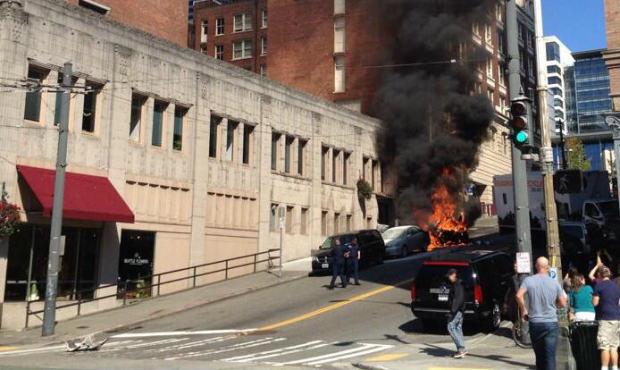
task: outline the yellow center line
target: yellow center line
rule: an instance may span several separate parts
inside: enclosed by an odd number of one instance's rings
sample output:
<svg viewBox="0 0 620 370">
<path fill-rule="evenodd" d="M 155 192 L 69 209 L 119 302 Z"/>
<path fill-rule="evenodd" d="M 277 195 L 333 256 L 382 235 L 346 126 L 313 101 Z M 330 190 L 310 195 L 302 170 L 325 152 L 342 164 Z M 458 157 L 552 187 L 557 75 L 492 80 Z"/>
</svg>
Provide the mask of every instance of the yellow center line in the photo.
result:
<svg viewBox="0 0 620 370">
<path fill-rule="evenodd" d="M 0 352 L 4 352 L 14 350 L 18 348 L 19 347 L 9 346 L 0 346 Z"/>
<path fill-rule="evenodd" d="M 364 361 L 373 362 L 385 362 L 397 360 L 410 355 L 411 354 L 405 353 L 390 353 L 388 354 L 380 355 L 364 359 L 366 360 Z"/>
<path fill-rule="evenodd" d="M 355 302 L 363 300 L 367 298 L 396 288 L 411 282 L 414 279 L 408 279 L 389 286 L 382 287 L 351 298 L 344 301 L 309 312 L 280 322 L 257 329 L 257 331 L 264 331 L 271 330 L 306 320 L 319 315 L 339 308 Z"/>
</svg>

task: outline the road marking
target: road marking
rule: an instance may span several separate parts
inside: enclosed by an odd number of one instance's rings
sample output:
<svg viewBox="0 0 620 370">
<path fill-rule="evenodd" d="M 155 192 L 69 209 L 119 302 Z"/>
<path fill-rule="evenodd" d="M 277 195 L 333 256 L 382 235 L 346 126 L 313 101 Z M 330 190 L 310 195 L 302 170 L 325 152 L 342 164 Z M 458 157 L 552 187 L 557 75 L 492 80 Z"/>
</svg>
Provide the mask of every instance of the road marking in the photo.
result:
<svg viewBox="0 0 620 370">
<path fill-rule="evenodd" d="M 226 341 L 235 337 L 230 336 L 226 337 L 217 337 L 200 340 L 186 343 L 182 343 L 157 349 L 152 349 L 148 352 L 156 352 L 160 353 L 175 350 L 180 350 L 189 348 L 202 346 L 206 344 L 216 343 Z"/>
<path fill-rule="evenodd" d="M 251 362 L 262 359 L 276 357 L 281 356 L 292 353 L 296 353 L 301 351 L 313 349 L 314 347 L 318 348 L 323 347 L 329 345 L 328 343 L 325 343 L 321 340 L 317 340 L 309 342 L 303 344 L 285 347 L 273 350 L 246 355 L 228 358 L 222 360 L 229 362 L 239 362 L 237 363 Z M 318 345 L 319 347 L 314 346 Z"/>
<path fill-rule="evenodd" d="M 278 342 L 286 340 L 286 338 L 278 338 L 276 339 L 268 338 L 261 339 L 247 342 L 240 343 L 219 349 L 215 350 L 203 351 L 190 352 L 172 357 L 165 358 L 165 360 L 171 361 L 173 360 L 189 358 L 196 357 L 200 357 L 243 349 L 251 348 L 259 346 Z"/>
<path fill-rule="evenodd" d="M 32 353 L 43 352 L 53 352 L 59 350 L 66 350 L 66 345 L 61 345 L 51 346 L 45 347 L 33 348 L 20 350 L 16 350 L 3 352 L 0 352 L 0 356 L 11 355 L 15 355 Z M 105 345 L 108 347 L 112 346 L 123 345 L 136 342 L 132 340 L 123 341 L 108 343 Z"/>
<path fill-rule="evenodd" d="M 374 362 L 383 362 L 392 361 L 405 357 L 409 356 L 411 354 L 405 353 L 393 353 L 389 354 L 385 354 L 372 357 L 365 359 L 365 361 Z"/>
<path fill-rule="evenodd" d="M 147 337 L 168 336 L 174 336 L 181 335 L 179 336 L 198 335 L 207 335 L 230 334 L 242 334 L 259 330 L 255 328 L 249 329 L 235 329 L 213 330 L 187 331 L 154 332 L 142 333 L 127 333 L 115 335 L 109 338 L 143 338 Z"/>
<path fill-rule="evenodd" d="M 411 282 L 414 279 L 408 279 L 398 283 L 373 290 L 338 303 L 315 310 L 290 319 L 285 320 L 281 322 L 256 329 L 256 331 L 266 331 L 271 330 L 296 323 L 339 308 L 344 306 L 367 298 L 396 288 Z"/>
<path fill-rule="evenodd" d="M 128 346 L 127 345 L 126 349 L 131 349 L 140 348 L 158 345 L 163 344 L 169 344 L 187 340 L 189 338 L 182 338 L 176 339 L 167 339 L 151 342 L 142 343 Z"/>
<path fill-rule="evenodd" d="M 472 368 L 454 367 L 433 367 L 428 369 L 429 370 L 492 370 L 489 368 Z"/>
<path fill-rule="evenodd" d="M 280 365 L 292 365 L 299 364 L 316 365 L 328 362 L 336 361 L 342 359 L 348 358 L 356 356 L 380 351 L 388 349 L 394 347 L 391 345 L 377 345 L 375 344 L 359 343 L 363 346 L 356 348 L 350 349 L 328 354 L 324 355 L 307 358 L 302 359 L 279 364 Z"/>
<path fill-rule="evenodd" d="M 0 352 L 11 351 L 16 349 L 19 347 L 9 346 L 0 346 Z"/>
</svg>

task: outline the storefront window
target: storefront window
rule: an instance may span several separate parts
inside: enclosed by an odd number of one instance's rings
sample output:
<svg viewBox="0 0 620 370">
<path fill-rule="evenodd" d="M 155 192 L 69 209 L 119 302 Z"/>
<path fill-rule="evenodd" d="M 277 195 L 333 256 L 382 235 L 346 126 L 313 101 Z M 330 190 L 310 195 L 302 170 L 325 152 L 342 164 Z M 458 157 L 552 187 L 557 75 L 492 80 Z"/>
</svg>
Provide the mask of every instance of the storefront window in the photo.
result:
<svg viewBox="0 0 620 370">
<path fill-rule="evenodd" d="M 12 236 L 9 241 L 9 250 L 5 301 L 44 300 L 47 271 L 50 229 L 49 225 L 37 225 L 25 224 L 20 227 L 20 231 Z M 58 300 L 73 300 L 79 298 L 90 298 L 94 295 L 92 291 L 96 286 L 96 271 L 100 234 L 98 229 L 66 227 L 61 231 L 65 238 L 64 254 L 61 258 L 61 264 L 58 285 Z"/>
</svg>

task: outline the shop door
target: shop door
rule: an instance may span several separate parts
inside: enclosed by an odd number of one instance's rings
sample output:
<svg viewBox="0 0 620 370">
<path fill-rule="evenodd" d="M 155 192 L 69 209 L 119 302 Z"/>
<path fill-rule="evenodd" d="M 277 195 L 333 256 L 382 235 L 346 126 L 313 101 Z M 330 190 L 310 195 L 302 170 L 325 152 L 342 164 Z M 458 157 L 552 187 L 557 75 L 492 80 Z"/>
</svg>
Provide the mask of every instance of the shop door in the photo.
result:
<svg viewBox="0 0 620 370">
<path fill-rule="evenodd" d="M 119 261 L 119 290 L 124 290 L 126 284 L 130 296 L 134 296 L 138 298 L 143 297 L 150 296 L 150 278 L 153 273 L 153 264 L 155 233 L 153 232 L 136 231 L 122 230 Z"/>
</svg>

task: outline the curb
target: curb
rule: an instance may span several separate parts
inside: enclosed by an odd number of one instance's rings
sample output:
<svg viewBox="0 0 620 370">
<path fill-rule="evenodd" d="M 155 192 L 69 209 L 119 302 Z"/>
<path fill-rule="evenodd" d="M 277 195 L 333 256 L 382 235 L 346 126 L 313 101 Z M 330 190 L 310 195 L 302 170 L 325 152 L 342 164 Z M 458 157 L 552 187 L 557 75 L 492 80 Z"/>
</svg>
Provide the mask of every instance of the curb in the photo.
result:
<svg viewBox="0 0 620 370">
<path fill-rule="evenodd" d="M 250 293 L 256 292 L 292 282 L 307 277 L 307 273 L 293 276 L 285 280 L 281 280 L 274 283 L 227 296 L 215 299 L 184 307 L 160 314 L 150 316 L 147 318 L 141 319 L 115 326 L 110 328 L 98 330 L 85 335 L 94 335 L 109 334 L 113 332 L 120 331 L 145 322 L 162 318 L 200 307 L 238 297 Z M 40 345 L 53 345 L 62 344 L 68 339 L 75 339 L 75 336 L 71 337 L 63 336 L 47 341 L 33 341 L 30 343 L 23 344 L 23 346 Z M 122 310 L 123 306 L 122 307 L 114 308 L 111 310 Z M 41 327 L 33 327 L 32 330 L 39 329 Z M 100 311 L 101 313 L 111 311 L 110 309 L 105 311 Z M 97 315 L 96 311 L 93 315 Z"/>
<path fill-rule="evenodd" d="M 351 365 L 356 368 L 358 368 L 364 370 L 389 370 L 389 369 L 383 366 L 379 365 L 373 365 L 361 363 L 352 363 Z"/>
</svg>

